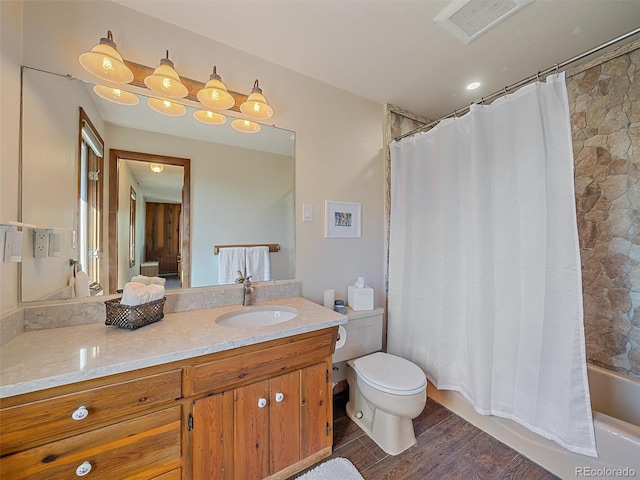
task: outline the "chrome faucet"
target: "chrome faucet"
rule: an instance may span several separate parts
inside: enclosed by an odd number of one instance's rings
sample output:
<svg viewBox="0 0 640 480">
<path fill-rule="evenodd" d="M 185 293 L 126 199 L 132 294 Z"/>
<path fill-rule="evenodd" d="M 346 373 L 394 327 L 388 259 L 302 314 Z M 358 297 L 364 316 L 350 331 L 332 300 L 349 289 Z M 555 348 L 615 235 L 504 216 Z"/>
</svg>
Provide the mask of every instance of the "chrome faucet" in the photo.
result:
<svg viewBox="0 0 640 480">
<path fill-rule="evenodd" d="M 247 275 L 249 276 L 245 277 L 243 282 L 244 288 L 244 298 L 243 305 L 246 306 L 250 306 L 252 303 L 252 294 L 254 290 L 254 287 L 252 287 L 251 282 L 251 275 Z"/>
</svg>

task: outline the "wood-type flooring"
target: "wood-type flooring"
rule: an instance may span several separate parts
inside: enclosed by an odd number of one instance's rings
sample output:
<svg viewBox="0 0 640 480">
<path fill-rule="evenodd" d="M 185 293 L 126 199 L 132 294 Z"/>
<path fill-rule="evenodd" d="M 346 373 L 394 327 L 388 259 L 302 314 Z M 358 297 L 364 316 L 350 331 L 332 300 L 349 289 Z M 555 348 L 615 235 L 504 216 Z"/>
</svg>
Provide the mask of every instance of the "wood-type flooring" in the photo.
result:
<svg viewBox="0 0 640 480">
<path fill-rule="evenodd" d="M 334 397 L 334 441 L 332 458 L 339 457 L 347 458 L 354 464 L 365 480 L 470 480 L 474 479 L 483 480 L 503 479 L 508 480 L 552 480 L 558 478 L 520 454 L 464 420 L 430 398 L 422 414 L 413 421 L 417 444 L 396 457 L 388 455 L 369 438 L 346 414 L 345 407 L 347 398 L 343 395 Z"/>
</svg>

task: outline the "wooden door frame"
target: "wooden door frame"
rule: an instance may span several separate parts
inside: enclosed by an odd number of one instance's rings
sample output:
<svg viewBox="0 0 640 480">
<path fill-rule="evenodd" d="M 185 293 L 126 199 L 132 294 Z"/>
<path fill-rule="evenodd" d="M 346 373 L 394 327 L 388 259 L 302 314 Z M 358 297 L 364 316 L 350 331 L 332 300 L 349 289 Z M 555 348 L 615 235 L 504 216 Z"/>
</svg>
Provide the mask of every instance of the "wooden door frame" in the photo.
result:
<svg viewBox="0 0 640 480">
<path fill-rule="evenodd" d="M 116 293 L 118 280 L 117 241 L 117 223 L 119 180 L 119 160 L 132 160 L 149 163 L 157 163 L 184 167 L 184 178 L 182 194 L 181 233 L 181 282 L 181 288 L 190 288 L 191 245 L 190 226 L 190 159 L 114 149 L 110 149 L 109 158 L 109 208 L 108 212 L 109 278 L 109 293 Z"/>
</svg>

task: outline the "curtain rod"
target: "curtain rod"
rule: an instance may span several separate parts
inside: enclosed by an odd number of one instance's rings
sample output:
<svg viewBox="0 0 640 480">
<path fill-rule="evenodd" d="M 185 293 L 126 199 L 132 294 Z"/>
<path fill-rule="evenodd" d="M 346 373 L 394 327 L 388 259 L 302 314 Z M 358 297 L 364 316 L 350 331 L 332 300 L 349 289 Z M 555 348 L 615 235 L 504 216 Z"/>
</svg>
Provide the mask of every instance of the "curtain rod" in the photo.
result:
<svg viewBox="0 0 640 480">
<path fill-rule="evenodd" d="M 484 104 L 484 102 L 489 101 L 506 94 L 514 88 L 520 87 L 539 79 L 541 75 L 545 75 L 571 64 L 628 38 L 636 34 L 640 33 L 640 27 L 631 31 L 592 49 L 576 56 L 570 59 L 542 70 L 531 76 L 507 86 L 464 107 L 441 117 L 427 124 L 410 131 L 395 138 L 394 141 L 399 141 L 434 126 L 444 119 L 452 117 L 457 117 L 459 114 L 468 112 L 473 104 Z"/>
</svg>

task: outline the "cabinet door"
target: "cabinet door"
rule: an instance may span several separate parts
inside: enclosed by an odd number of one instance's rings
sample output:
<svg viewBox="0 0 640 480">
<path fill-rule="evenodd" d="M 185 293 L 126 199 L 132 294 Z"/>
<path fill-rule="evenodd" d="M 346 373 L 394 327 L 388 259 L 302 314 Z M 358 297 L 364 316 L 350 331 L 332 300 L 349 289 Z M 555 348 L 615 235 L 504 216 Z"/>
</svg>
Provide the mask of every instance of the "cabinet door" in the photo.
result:
<svg viewBox="0 0 640 480">
<path fill-rule="evenodd" d="M 324 362 L 301 370 L 301 409 L 300 442 L 301 448 L 300 457 L 304 458 L 332 445 L 332 402 L 331 365 Z"/>
<path fill-rule="evenodd" d="M 259 480 L 269 476 L 269 380 L 234 389 L 235 415 L 235 425 L 233 442 L 234 446 L 234 477 L 239 480 Z"/>
<path fill-rule="evenodd" d="M 270 446 L 270 473 L 275 473 L 299 461 L 300 457 L 300 419 L 301 409 L 300 380 L 300 371 L 295 371 L 288 374 L 277 377 L 270 380 L 269 442 Z"/>
<path fill-rule="evenodd" d="M 198 400 L 193 403 L 192 457 L 193 480 L 234 480 L 233 464 L 234 460 L 233 444 L 234 430 L 234 407 L 233 390 Z"/>
</svg>

